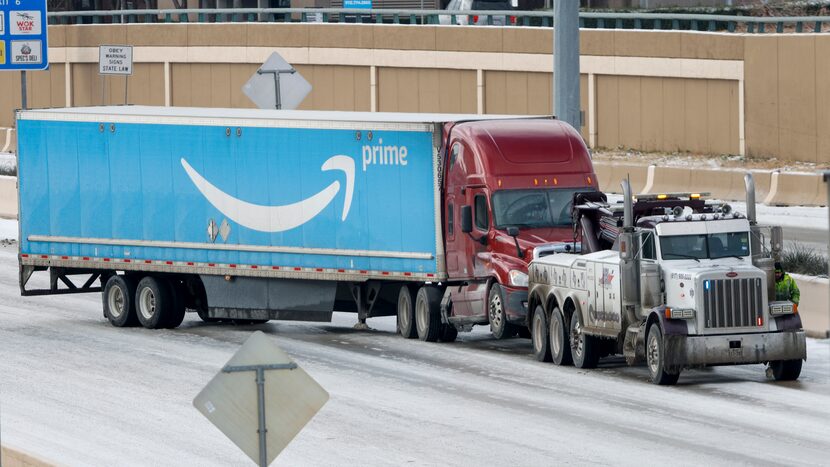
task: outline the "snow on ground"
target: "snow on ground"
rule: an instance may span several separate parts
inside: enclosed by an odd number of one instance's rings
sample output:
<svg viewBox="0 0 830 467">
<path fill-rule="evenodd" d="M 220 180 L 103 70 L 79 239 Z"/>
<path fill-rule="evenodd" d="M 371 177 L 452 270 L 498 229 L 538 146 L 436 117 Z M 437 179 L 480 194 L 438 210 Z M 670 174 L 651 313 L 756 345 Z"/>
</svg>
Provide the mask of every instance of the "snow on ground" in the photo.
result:
<svg viewBox="0 0 830 467">
<path fill-rule="evenodd" d="M 767 381 L 761 364 L 684 372 L 677 387 L 657 387 L 648 382 L 646 367 L 627 367 L 620 358 L 603 361 L 597 370 L 582 370 L 538 362 L 531 356 L 528 339 L 494 340 L 481 328 L 451 344 L 427 343 L 394 335 L 395 317 L 369 319 L 372 331 L 353 331 L 354 314 L 335 313 L 333 323 L 272 322 L 257 326 L 210 325 L 191 315 L 177 330 L 118 329 L 110 326 L 102 316 L 98 294 L 43 297 L 19 297 L 14 246 L 0 247 L 0 396 L 3 442 L 65 465 L 251 465 L 240 451 L 192 407 L 192 399 L 254 330 L 262 330 L 327 390 L 332 398 L 279 457 L 275 465 L 363 465 L 635 465 L 818 465 L 826 462 L 830 446 L 830 341 L 808 340 L 808 358 L 799 382 L 777 383 Z"/>
<path fill-rule="evenodd" d="M 19 235 L 18 228 L 18 220 L 13 220 L 0 218 L 0 240 L 5 240 L 12 239 L 17 240 Z"/>
</svg>

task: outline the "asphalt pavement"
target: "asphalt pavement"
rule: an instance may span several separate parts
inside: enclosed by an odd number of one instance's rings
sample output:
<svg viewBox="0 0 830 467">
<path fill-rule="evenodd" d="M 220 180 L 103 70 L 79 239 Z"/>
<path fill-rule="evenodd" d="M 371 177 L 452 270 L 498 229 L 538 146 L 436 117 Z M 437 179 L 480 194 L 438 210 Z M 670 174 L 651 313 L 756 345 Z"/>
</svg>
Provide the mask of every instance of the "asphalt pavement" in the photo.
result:
<svg viewBox="0 0 830 467">
<path fill-rule="evenodd" d="M 256 326 L 207 325 L 191 314 L 177 330 L 118 329 L 110 326 L 102 315 L 99 294 L 41 297 L 19 297 L 15 245 L 0 246 L 0 429 L 3 443 L 66 465 L 251 465 L 249 460 L 190 405 L 193 398 L 255 329 L 264 331 L 331 394 L 330 401 L 279 457 L 275 465 L 642 465 L 666 464 L 685 465 L 827 465 L 830 447 L 830 340 L 808 340 L 808 358 L 799 382 L 776 383 L 767 379 L 762 364 L 684 372 L 677 387 L 658 387 L 649 383 L 645 367 L 627 367 L 620 358 L 605 359 L 597 370 L 582 370 L 538 362 L 531 358 L 529 340 L 494 341 L 483 328 L 461 336 L 455 344 L 436 344 L 404 339 L 394 334 L 395 318 L 369 319 L 370 331 L 355 331 L 355 315 L 338 313 L 331 324 L 275 322 Z"/>
</svg>

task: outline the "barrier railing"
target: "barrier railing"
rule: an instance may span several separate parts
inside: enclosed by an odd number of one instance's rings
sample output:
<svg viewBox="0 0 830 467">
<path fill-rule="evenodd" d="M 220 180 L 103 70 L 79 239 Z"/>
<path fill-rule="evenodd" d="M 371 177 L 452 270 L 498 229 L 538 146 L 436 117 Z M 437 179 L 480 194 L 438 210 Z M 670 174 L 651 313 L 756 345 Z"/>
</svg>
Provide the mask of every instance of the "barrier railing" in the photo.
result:
<svg viewBox="0 0 830 467">
<path fill-rule="evenodd" d="M 457 11 L 450 14 L 445 10 L 309 8 L 229 8 L 225 9 L 161 9 L 70 11 L 52 12 L 48 14 L 50 24 L 160 23 L 180 23 L 249 22 L 344 23 L 427 24 L 462 24 L 553 27 L 553 12 L 549 10 L 543 11 L 493 10 Z M 810 32 L 820 33 L 830 21 L 830 16 L 776 17 L 657 13 L 580 12 L 580 27 L 594 29 L 682 30 L 759 33 Z"/>
</svg>

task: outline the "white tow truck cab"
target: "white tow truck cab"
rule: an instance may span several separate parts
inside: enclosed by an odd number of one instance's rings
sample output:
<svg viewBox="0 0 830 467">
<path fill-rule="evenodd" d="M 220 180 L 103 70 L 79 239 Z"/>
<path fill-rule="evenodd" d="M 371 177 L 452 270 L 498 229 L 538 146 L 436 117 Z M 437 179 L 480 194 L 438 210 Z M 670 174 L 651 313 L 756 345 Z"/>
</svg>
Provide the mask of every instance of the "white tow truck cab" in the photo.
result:
<svg viewBox="0 0 830 467">
<path fill-rule="evenodd" d="M 806 354 L 806 342 L 795 303 L 775 301 L 773 266 L 781 251 L 782 228 L 757 226 L 754 211 L 754 184 L 750 175 L 746 175 L 748 216 L 733 212 L 729 205 L 706 202 L 696 193 L 632 196 L 627 181 L 623 181 L 624 205 L 610 205 L 602 193 L 577 193 L 574 200 L 574 249 L 582 254 L 561 253 L 545 255 L 541 249 L 529 268 L 529 327 L 537 359 L 584 368 L 596 367 L 599 357 L 622 353 L 630 365 L 645 360 L 654 384 L 675 384 L 684 368 L 720 365 L 768 363 L 775 380 L 797 380 Z"/>
</svg>

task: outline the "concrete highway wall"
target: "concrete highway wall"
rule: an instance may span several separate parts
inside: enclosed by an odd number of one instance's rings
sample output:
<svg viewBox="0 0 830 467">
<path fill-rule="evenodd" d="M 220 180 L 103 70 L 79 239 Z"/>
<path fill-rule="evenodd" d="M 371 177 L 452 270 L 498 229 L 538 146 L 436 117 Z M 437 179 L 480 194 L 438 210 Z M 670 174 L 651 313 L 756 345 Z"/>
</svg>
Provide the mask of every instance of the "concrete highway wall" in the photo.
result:
<svg viewBox="0 0 830 467">
<path fill-rule="evenodd" d="M 238 23 L 230 24 L 86 25 L 49 27 L 51 70 L 29 73 L 30 106 L 53 107 L 127 103 L 183 106 L 252 107 L 239 88 L 274 49 L 292 63 L 315 87 L 300 108 L 324 110 L 546 114 L 551 112 L 552 31 L 543 28 Z M 819 85 L 830 72 L 830 34 L 747 35 L 693 32 L 585 30 L 581 34 L 582 105 L 586 116 L 581 132 L 591 147 L 622 147 L 647 150 L 733 154 L 830 163 L 830 132 L 822 131 L 830 127 L 830 88 Z M 98 45 L 133 44 L 135 67 L 127 88 L 123 77 L 100 77 L 97 72 Z M 20 78 L 16 73 L 0 74 L 0 127 L 13 126 L 13 110 L 20 105 Z"/>
</svg>

